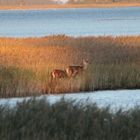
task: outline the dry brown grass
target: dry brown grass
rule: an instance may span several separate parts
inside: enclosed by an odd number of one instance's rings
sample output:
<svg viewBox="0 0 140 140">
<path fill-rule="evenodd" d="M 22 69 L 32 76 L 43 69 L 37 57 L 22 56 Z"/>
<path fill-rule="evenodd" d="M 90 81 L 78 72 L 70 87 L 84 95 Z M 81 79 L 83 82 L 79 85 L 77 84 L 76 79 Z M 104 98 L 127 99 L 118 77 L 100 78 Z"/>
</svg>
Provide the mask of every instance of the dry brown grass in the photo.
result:
<svg viewBox="0 0 140 140">
<path fill-rule="evenodd" d="M 0 6 L 0 10 L 30 10 L 28 9 L 32 10 L 31 9 L 35 10 L 42 9 L 40 10 L 47 9 L 51 9 L 56 8 L 54 9 L 58 8 L 56 9 L 63 8 L 106 8 L 121 7 L 139 7 L 140 5 L 140 3 L 138 2 L 110 2 L 108 3 L 98 3 L 82 4 L 70 4 L 52 5 L 54 4 L 50 5 L 34 5 L 26 6 L 28 5 L 18 6 Z"/>
<path fill-rule="evenodd" d="M 18 96 L 22 96 L 26 94 L 24 93 L 30 90 L 31 94 L 36 93 L 38 94 L 44 92 L 50 93 L 63 92 L 75 92 L 88 90 L 105 89 L 132 88 L 140 88 L 140 36 L 134 37 L 77 37 L 79 38 L 68 37 L 64 35 L 59 35 L 57 36 L 53 36 L 38 38 L 0 38 L 0 64 L 1 72 L 6 69 L 7 70 L 5 74 L 9 73 L 12 75 L 18 71 L 19 75 L 13 76 L 11 79 L 11 83 L 15 83 L 15 78 L 16 76 L 16 81 L 21 83 L 18 88 L 17 92 Z M 73 79 L 63 79 L 55 80 L 50 83 L 50 72 L 54 69 L 65 69 L 69 65 L 80 65 L 83 58 L 88 58 L 91 63 L 90 67 L 84 74 Z M 8 77 L 3 79 L 1 75 L 0 80 L 0 84 L 1 92 L 3 92 L 3 81 L 7 81 L 10 79 Z M 8 95 L 10 95 L 10 89 L 8 89 Z M 9 83 L 9 87 L 13 88 Z M 0 93 L 4 96 L 6 94 Z"/>
</svg>

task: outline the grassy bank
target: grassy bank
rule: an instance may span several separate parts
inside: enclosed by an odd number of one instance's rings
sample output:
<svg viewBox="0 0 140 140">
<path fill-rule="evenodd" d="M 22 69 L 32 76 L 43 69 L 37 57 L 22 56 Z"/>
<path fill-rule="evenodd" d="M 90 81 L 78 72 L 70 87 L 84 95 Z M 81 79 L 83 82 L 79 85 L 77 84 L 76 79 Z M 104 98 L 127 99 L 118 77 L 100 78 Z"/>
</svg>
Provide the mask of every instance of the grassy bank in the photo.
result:
<svg viewBox="0 0 140 140">
<path fill-rule="evenodd" d="M 108 3 L 98 3 L 82 4 L 58 4 L 54 5 L 56 4 L 48 5 L 50 4 L 46 5 L 45 4 L 41 5 L 24 5 L 20 6 L 22 5 L 18 6 L 20 5 L 14 6 L 15 5 L 8 6 L 4 5 L 6 6 L 3 5 L 3 7 L 1 4 L 0 9 L 1 10 L 43 10 L 52 9 L 56 8 L 54 9 L 69 8 L 107 8 L 122 7 L 139 7 L 140 5 L 140 3 L 138 2 L 110 2 Z"/>
<path fill-rule="evenodd" d="M 96 90 L 109 89 L 140 88 L 140 36 L 134 37 L 79 37 L 75 38 L 63 35 L 51 36 L 39 38 L 0 38 L 0 97 L 19 96 L 25 96 L 29 94 L 27 93 L 34 94 L 50 93 L 69 92 L 89 91 Z M 54 69 L 64 69 L 70 65 L 80 65 L 82 61 L 82 58 L 88 58 L 91 63 L 88 68 L 83 74 L 78 76 L 75 78 L 70 78 L 60 79 L 50 82 L 50 72 Z"/>
<path fill-rule="evenodd" d="M 63 98 L 62 100 L 52 105 L 47 102 L 43 100 L 39 101 L 32 100 L 25 102 L 17 104 L 17 106 L 13 108 L 6 107 L 0 106 L 0 139 L 3 140 L 62 140 L 94 140 L 92 139 L 101 140 L 140 140 L 140 128 L 139 124 L 140 120 L 140 110 L 139 106 L 134 109 L 127 111 L 122 111 L 120 110 L 114 113 L 110 113 L 109 108 L 100 109 L 95 105 L 83 105 L 80 103 L 74 103 L 74 101 L 65 101 Z"/>
</svg>

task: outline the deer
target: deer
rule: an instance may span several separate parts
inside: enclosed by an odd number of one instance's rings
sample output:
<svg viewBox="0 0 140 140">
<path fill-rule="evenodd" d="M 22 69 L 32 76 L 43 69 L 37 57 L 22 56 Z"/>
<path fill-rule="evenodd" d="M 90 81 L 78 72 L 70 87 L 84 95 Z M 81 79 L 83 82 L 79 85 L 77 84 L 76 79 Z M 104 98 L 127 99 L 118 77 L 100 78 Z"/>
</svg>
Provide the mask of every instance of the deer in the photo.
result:
<svg viewBox="0 0 140 140">
<path fill-rule="evenodd" d="M 74 77 L 79 74 L 86 70 L 88 67 L 89 63 L 88 59 L 83 59 L 82 65 L 77 66 L 79 65 L 72 66 L 68 66 L 66 69 L 66 72 L 69 78 L 70 77 Z"/>
<path fill-rule="evenodd" d="M 54 69 L 50 74 L 50 78 L 48 83 L 45 87 L 44 89 L 44 93 L 49 93 L 53 91 L 55 91 L 55 87 L 57 87 L 58 82 L 59 84 L 59 79 L 64 78 L 68 77 L 67 76 L 67 74 L 65 70 L 59 69 Z"/>
<path fill-rule="evenodd" d="M 67 74 L 65 70 L 58 69 L 54 69 L 51 73 L 51 78 L 54 79 L 58 79 L 67 77 Z"/>
</svg>

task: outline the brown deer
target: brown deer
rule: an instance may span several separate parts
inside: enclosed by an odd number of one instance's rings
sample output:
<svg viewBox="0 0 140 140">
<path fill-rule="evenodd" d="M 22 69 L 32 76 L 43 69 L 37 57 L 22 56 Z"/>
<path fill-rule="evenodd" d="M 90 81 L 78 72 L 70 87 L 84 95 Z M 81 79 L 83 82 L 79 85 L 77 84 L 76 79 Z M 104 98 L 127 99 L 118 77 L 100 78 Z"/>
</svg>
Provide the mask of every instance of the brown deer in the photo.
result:
<svg viewBox="0 0 140 140">
<path fill-rule="evenodd" d="M 89 62 L 87 59 L 83 59 L 83 61 L 82 65 L 78 66 L 69 66 L 66 68 L 66 72 L 69 77 L 74 77 L 79 74 L 86 70 L 88 68 Z"/>
<path fill-rule="evenodd" d="M 66 78 L 67 76 L 67 74 L 65 70 L 58 69 L 54 69 L 50 74 L 50 78 L 48 83 L 45 87 L 44 90 L 45 88 L 44 93 L 50 93 L 55 91 L 55 89 L 57 86 L 59 82 L 58 80 L 62 78 Z"/>
<path fill-rule="evenodd" d="M 58 79 L 67 77 L 67 74 L 65 70 L 56 69 L 52 71 L 51 74 L 51 79 L 57 79 L 58 77 Z"/>
</svg>

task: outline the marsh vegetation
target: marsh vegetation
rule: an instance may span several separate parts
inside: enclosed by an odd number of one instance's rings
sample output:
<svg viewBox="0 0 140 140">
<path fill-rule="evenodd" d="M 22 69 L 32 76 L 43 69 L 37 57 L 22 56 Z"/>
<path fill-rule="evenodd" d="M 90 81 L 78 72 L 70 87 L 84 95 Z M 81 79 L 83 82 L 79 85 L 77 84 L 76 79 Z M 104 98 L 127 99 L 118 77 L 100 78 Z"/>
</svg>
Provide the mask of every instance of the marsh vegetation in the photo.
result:
<svg viewBox="0 0 140 140">
<path fill-rule="evenodd" d="M 138 106 L 134 109 L 126 111 L 119 110 L 115 112 L 110 111 L 109 107 L 103 108 L 99 108 L 94 104 L 87 105 L 80 103 L 75 103 L 75 101 L 66 101 L 64 99 L 52 105 L 48 102 L 44 100 L 38 100 L 33 99 L 19 103 L 13 108 L 6 106 L 0 106 L 0 136 L 1 140 L 41 140 L 80 140 L 94 140 L 92 139 L 101 140 L 128 140 L 126 139 L 133 140 L 140 140 L 140 128 L 139 124 L 140 120 L 140 109 Z"/>
<path fill-rule="evenodd" d="M 110 89 L 127 89 L 140 88 L 140 36 L 132 37 L 78 37 L 76 38 L 63 35 L 59 35 L 57 36 L 50 36 L 38 38 L 0 38 L 0 97 L 20 96 L 35 95 L 51 93 L 75 92 L 84 91 L 88 91 Z M 73 65 L 81 65 L 82 59 L 87 58 L 90 62 L 88 69 L 74 78 L 61 78 L 50 82 L 50 73 L 55 69 L 60 69 L 65 70 L 68 66 Z"/>
</svg>

